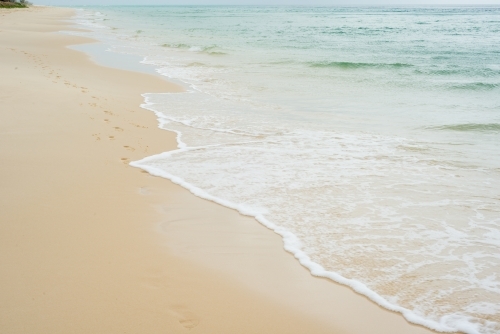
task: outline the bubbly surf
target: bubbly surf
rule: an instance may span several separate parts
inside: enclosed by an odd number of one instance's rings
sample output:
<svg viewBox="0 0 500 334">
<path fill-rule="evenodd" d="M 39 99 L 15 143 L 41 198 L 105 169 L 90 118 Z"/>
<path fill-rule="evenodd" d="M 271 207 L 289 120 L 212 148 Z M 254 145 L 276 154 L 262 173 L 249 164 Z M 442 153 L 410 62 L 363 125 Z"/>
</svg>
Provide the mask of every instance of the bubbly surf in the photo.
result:
<svg viewBox="0 0 500 334">
<path fill-rule="evenodd" d="M 188 87 L 185 94 L 145 94 L 143 108 L 156 113 L 160 128 L 176 132 L 179 149 L 145 158 L 130 164 L 174 181 L 199 196 L 248 214 L 283 237 L 284 247 L 315 275 L 329 278 L 353 288 L 387 309 L 401 312 L 408 321 L 440 331 L 490 334 L 500 332 L 500 149 L 500 7 L 382 7 L 378 8 L 282 7 L 144 7 L 93 7 L 80 11 L 74 21 L 93 30 L 91 35 L 111 45 L 110 52 L 136 54 L 159 73 Z"/>
</svg>

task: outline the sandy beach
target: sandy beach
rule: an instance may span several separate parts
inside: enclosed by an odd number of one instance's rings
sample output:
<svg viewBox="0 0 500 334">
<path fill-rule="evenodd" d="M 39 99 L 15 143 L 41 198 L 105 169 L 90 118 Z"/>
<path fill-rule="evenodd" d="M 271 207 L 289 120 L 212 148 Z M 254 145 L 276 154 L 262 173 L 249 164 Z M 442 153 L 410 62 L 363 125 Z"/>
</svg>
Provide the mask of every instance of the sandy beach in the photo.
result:
<svg viewBox="0 0 500 334">
<path fill-rule="evenodd" d="M 88 55 L 71 49 L 66 46 L 93 42 L 89 39 L 57 33 L 73 29 L 69 22 L 73 9 L 34 7 L 27 9 L 0 9 L 0 136 L 0 223 L 0 333 L 332 333 L 366 333 L 379 334 L 433 333 L 428 329 L 408 323 L 402 315 L 385 310 L 347 288 L 324 279 L 314 277 L 284 250 L 281 238 L 252 219 L 234 211 L 196 197 L 181 187 L 130 166 L 128 162 L 176 148 L 175 134 L 158 129 L 154 114 L 140 108 L 144 92 L 180 92 L 184 89 L 157 76 L 99 66 L 91 61 Z"/>
</svg>

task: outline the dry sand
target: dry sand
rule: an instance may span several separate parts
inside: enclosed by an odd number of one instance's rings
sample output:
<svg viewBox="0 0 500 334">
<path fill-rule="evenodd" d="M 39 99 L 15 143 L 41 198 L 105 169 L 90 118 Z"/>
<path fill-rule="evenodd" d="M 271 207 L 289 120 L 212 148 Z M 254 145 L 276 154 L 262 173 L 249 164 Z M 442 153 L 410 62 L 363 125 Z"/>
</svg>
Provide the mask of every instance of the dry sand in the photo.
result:
<svg viewBox="0 0 500 334">
<path fill-rule="evenodd" d="M 86 55 L 64 47 L 73 44 L 92 42 L 88 39 L 55 33 L 70 27 L 63 21 L 74 13 L 69 9 L 36 7 L 23 10 L 0 10 L 0 333 L 343 333 L 431 333 L 427 329 L 409 324 L 398 314 L 386 311 L 348 289 L 326 280 L 312 277 L 292 256 L 284 251 L 279 237 L 250 218 L 210 202 L 202 200 L 164 179 L 156 178 L 129 166 L 129 161 L 175 148 L 174 134 L 158 129 L 154 114 L 139 108 L 144 92 L 183 91 L 180 87 L 154 76 L 97 66 Z"/>
</svg>

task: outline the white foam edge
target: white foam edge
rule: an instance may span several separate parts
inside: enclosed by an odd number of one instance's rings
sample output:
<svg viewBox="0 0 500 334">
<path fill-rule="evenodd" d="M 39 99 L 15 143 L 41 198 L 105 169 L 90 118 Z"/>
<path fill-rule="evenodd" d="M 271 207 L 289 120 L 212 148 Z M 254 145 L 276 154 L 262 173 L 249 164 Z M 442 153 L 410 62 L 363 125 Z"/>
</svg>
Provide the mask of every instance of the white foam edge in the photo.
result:
<svg viewBox="0 0 500 334">
<path fill-rule="evenodd" d="M 174 130 L 167 130 L 175 132 L 178 145 L 178 149 L 150 156 L 137 161 L 129 162 L 130 166 L 142 169 L 152 175 L 164 178 L 183 187 L 196 196 L 238 211 L 242 215 L 253 217 L 260 223 L 282 237 L 285 250 L 293 255 L 301 265 L 308 269 L 313 276 L 327 278 L 335 282 L 349 287 L 357 293 L 366 297 L 380 306 L 390 311 L 401 313 L 406 320 L 410 323 L 423 326 L 436 331 L 445 333 L 458 331 L 470 334 L 480 334 L 476 325 L 462 317 L 458 320 L 455 314 L 442 317 L 439 322 L 427 319 L 406 308 L 391 303 L 360 281 L 346 278 L 339 274 L 325 269 L 319 264 L 312 261 L 308 255 L 302 249 L 302 245 L 299 238 L 290 231 L 271 222 L 261 213 L 253 211 L 247 207 L 214 196 L 179 177 L 169 173 L 159 168 L 148 165 L 148 162 L 158 159 L 166 159 L 173 155 L 189 151 L 218 146 L 214 145 L 199 147 L 188 147 L 182 140 L 182 132 Z M 153 93 L 142 94 L 145 103 L 141 104 L 141 108 L 154 112 L 158 119 L 158 127 L 163 130 L 162 126 L 165 122 L 163 113 L 156 111 L 152 108 L 153 103 L 149 100 L 148 95 Z M 451 327 L 446 322 L 453 322 L 455 326 Z M 184 94 L 182 93 L 161 93 L 165 94 Z"/>
<path fill-rule="evenodd" d="M 190 88 L 198 92 L 204 92 L 199 88 L 194 84 L 194 83 L 179 77 L 173 76 L 166 72 L 164 69 L 166 65 L 165 64 L 161 65 L 160 65 L 154 61 L 152 61 L 148 60 L 148 56 L 144 56 L 143 60 L 139 63 L 143 64 L 155 66 L 157 67 L 155 71 L 160 75 L 164 76 L 171 79 L 177 80 L 188 86 Z M 148 94 L 147 92 L 145 95 Z"/>
<path fill-rule="evenodd" d="M 241 131 L 236 131 L 229 129 L 224 129 L 208 127 L 201 127 L 192 125 L 188 122 L 176 119 L 172 117 L 166 116 L 163 112 L 159 112 L 149 106 L 156 104 L 149 102 L 149 98 L 147 93 L 142 95 L 147 102 L 148 100 L 148 104 L 141 104 L 142 108 L 153 112 L 158 117 L 157 120 L 161 129 L 171 131 L 177 133 L 178 136 L 177 141 L 179 149 L 188 146 L 180 140 L 182 133 L 176 130 L 163 128 L 163 126 L 170 122 L 177 123 L 190 128 L 201 130 L 207 130 L 215 132 L 225 133 L 232 134 L 240 136 L 253 137 L 259 137 L 259 135 L 248 133 Z M 252 143 L 256 143 L 256 141 L 246 141 L 242 142 L 237 143 L 239 144 Z M 170 93 L 155 93 L 155 95 L 168 94 L 172 94 Z M 195 93 L 192 91 L 187 91 L 183 93 Z M 221 146 L 219 145 L 212 145 L 209 147 L 216 146 Z"/>
</svg>

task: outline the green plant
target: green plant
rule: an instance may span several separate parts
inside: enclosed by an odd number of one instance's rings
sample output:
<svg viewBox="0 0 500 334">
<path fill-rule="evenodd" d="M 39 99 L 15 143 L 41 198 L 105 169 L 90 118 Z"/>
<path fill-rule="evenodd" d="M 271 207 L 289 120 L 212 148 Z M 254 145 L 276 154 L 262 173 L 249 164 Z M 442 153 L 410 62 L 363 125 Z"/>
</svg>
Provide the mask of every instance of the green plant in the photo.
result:
<svg viewBox="0 0 500 334">
<path fill-rule="evenodd" d="M 24 0 L 17 0 L 19 1 L 13 0 L 0 0 L 0 8 L 26 8 L 31 5 L 31 2 Z"/>
</svg>

